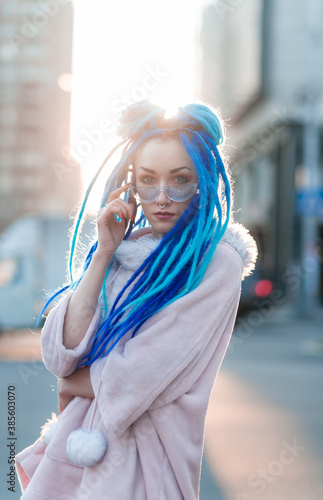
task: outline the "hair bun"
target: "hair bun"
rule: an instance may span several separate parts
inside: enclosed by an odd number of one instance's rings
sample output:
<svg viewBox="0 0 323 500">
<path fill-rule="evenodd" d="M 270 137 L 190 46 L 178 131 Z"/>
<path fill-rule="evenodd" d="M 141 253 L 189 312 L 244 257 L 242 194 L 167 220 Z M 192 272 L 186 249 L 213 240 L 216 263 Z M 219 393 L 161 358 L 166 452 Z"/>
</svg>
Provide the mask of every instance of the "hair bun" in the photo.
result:
<svg viewBox="0 0 323 500">
<path fill-rule="evenodd" d="M 147 131 L 155 129 L 159 127 L 164 119 L 165 110 L 151 103 L 147 100 L 143 100 L 135 103 L 129 106 L 122 111 L 117 130 L 117 134 L 123 138 L 137 138 Z"/>
<path fill-rule="evenodd" d="M 223 144 L 225 138 L 223 126 L 220 116 L 209 106 L 197 103 L 193 103 L 179 108 L 178 115 L 185 122 L 187 127 L 197 131 L 202 128 L 213 140 L 217 146 Z"/>
</svg>

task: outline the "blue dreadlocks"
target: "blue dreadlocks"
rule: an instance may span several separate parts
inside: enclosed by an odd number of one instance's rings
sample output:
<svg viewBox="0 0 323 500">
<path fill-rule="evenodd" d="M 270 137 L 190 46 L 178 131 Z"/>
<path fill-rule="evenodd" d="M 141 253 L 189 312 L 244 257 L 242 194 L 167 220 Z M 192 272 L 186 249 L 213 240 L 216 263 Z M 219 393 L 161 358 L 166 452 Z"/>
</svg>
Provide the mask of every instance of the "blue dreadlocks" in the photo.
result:
<svg viewBox="0 0 323 500">
<path fill-rule="evenodd" d="M 79 366 L 91 365 L 96 359 L 107 355 L 125 334 L 133 329 L 132 338 L 146 320 L 175 300 L 195 289 L 202 279 L 219 241 L 225 232 L 231 216 L 231 190 L 229 173 L 225 167 L 218 149 L 224 140 L 222 124 L 216 112 L 206 105 L 194 103 L 179 109 L 178 114 L 173 118 L 165 119 L 163 110 L 145 100 L 127 108 L 122 114 L 118 132 L 124 139 L 108 156 L 93 179 L 87 191 L 74 228 L 69 261 L 70 283 L 54 294 L 46 303 L 39 318 L 53 299 L 65 290 L 77 287 L 90 263 L 97 246 L 97 240 L 92 246 L 86 257 L 81 277 L 73 282 L 73 260 L 79 228 L 83 217 L 88 196 L 105 163 L 119 146 L 126 143 L 121 158 L 108 179 L 101 202 L 101 208 L 105 204 L 111 192 L 121 186 L 139 148 L 151 138 L 161 136 L 178 138 L 192 161 L 198 175 L 200 193 L 193 196 L 189 205 L 176 224 L 162 239 L 157 247 L 146 259 L 125 285 L 117 297 L 109 312 L 106 297 L 106 280 L 109 269 L 108 265 L 102 289 L 102 294 L 105 310 L 104 317 L 88 352 L 79 363 Z M 146 226 L 147 221 L 142 211 L 135 224 L 131 222 L 124 239 L 129 237 L 134 227 Z M 125 300 L 121 300 L 125 292 L 133 284 Z"/>
</svg>

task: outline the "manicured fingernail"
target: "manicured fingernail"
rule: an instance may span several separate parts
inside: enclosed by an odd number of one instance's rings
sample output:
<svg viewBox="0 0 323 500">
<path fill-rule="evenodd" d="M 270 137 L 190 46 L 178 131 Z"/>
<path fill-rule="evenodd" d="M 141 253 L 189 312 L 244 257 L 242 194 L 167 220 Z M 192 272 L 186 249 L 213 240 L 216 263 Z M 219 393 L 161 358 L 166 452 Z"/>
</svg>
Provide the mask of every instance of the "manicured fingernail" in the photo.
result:
<svg viewBox="0 0 323 500">
<path fill-rule="evenodd" d="M 135 218 L 134 213 L 131 217 L 132 222 L 135 223 Z"/>
</svg>

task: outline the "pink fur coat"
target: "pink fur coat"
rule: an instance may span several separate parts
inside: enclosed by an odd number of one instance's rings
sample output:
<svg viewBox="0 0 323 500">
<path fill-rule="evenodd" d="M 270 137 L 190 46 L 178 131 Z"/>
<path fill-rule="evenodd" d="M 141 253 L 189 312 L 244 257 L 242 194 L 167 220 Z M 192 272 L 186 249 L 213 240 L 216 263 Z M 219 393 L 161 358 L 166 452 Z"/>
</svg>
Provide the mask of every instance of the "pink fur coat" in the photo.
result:
<svg viewBox="0 0 323 500">
<path fill-rule="evenodd" d="M 16 468 L 22 491 L 21 500 L 85 500 L 89 499 L 122 500 L 198 500 L 206 412 L 211 390 L 227 349 L 234 325 L 241 292 L 241 280 L 252 272 L 257 256 L 257 248 L 254 240 L 242 225 L 233 223 L 226 231 L 218 246 L 202 281 L 196 289 L 172 303 L 145 322 L 132 339 L 130 331 L 106 357 L 92 363 L 90 373 L 95 399 L 74 397 L 61 414 L 53 417 L 43 428 L 39 440 L 16 455 Z M 62 341 L 64 318 L 69 301 L 73 292 L 69 292 L 48 315 L 41 337 L 43 359 L 47 369 L 59 378 L 73 373 L 78 361 L 84 354 L 101 321 L 102 304 L 100 299 L 95 314 L 83 340 L 75 349 L 66 349 Z M 107 279 L 107 299 L 110 308 L 123 286 L 159 241 L 148 234 L 138 239 L 123 241 L 116 253 Z"/>
</svg>

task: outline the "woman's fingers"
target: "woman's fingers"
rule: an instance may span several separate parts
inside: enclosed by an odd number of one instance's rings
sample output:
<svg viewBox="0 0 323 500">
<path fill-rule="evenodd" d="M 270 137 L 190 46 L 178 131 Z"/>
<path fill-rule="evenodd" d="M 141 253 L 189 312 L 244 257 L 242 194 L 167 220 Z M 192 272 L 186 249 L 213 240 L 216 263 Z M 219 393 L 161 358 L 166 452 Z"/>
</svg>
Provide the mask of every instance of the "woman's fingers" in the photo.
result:
<svg viewBox="0 0 323 500">
<path fill-rule="evenodd" d="M 58 398 L 58 409 L 59 413 L 62 413 L 63 411 L 73 398 L 73 396 L 67 396 L 59 395 Z"/>
<path fill-rule="evenodd" d="M 108 218 L 116 213 L 120 218 L 129 218 L 128 207 L 124 207 L 122 204 L 118 203 L 120 201 L 118 200 L 113 201 L 115 202 L 110 202 L 105 209 L 103 215 L 102 213 L 102 218 Z"/>
<path fill-rule="evenodd" d="M 123 200 L 121 198 L 117 198 L 107 203 L 105 207 L 98 212 L 100 215 L 103 211 L 109 215 L 114 212 L 118 214 L 119 216 L 118 210 L 122 212 L 123 216 L 128 218 L 129 219 L 131 218 L 134 212 L 134 204 L 132 203 L 128 203 Z"/>
<path fill-rule="evenodd" d="M 125 208 L 127 212 L 128 216 L 128 220 L 129 219 L 133 216 L 134 212 L 134 203 L 128 203 L 123 200 L 120 199 L 120 200 Z"/>
<path fill-rule="evenodd" d="M 103 207 L 101 208 L 97 211 L 97 218 L 105 211 L 105 207 Z"/>
<path fill-rule="evenodd" d="M 107 225 L 109 227 L 111 223 L 112 224 L 111 228 L 112 228 L 114 224 L 120 224 L 124 223 L 126 227 L 128 223 L 128 214 L 124 211 L 121 210 L 120 207 L 108 207 L 111 209 L 108 211 L 103 209 L 103 214 L 102 212 L 97 214 L 97 224 L 100 231 L 100 227 L 103 228 Z M 115 213 L 121 220 L 121 221 L 116 220 L 115 217 Z"/>
<path fill-rule="evenodd" d="M 107 204 L 111 201 L 116 200 L 114 199 L 119 198 L 120 194 L 121 194 L 130 188 L 130 183 L 128 183 L 116 189 L 111 192 L 109 196 L 108 200 L 106 204 Z"/>
<path fill-rule="evenodd" d="M 128 223 L 131 218 L 134 224 L 134 203 L 128 203 L 120 197 L 122 193 L 129 189 L 130 183 L 128 183 L 113 191 L 109 196 L 105 206 L 98 211 L 97 216 L 98 238 L 102 248 L 109 246 L 110 247 L 112 242 L 116 249 L 122 240 L 124 233 L 128 226 Z M 117 215 L 120 220 L 116 220 L 115 215 Z"/>
</svg>

